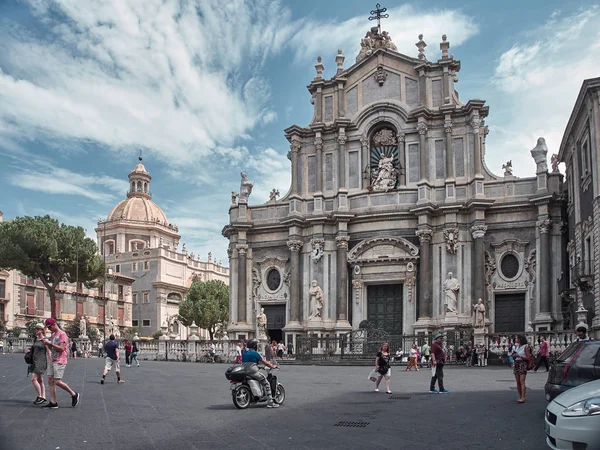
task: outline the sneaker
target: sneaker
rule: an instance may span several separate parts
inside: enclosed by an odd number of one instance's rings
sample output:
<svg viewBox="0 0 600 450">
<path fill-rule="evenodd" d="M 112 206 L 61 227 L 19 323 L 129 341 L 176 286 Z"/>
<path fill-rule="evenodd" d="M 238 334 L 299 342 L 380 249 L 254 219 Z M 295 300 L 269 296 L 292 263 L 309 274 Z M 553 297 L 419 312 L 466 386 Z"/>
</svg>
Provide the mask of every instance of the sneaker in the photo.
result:
<svg viewBox="0 0 600 450">
<path fill-rule="evenodd" d="M 271 402 L 267 404 L 267 408 L 278 408 L 280 405 L 279 404 L 274 402 Z"/>
<path fill-rule="evenodd" d="M 47 400 L 46 399 L 41 397 L 37 397 L 35 401 L 33 402 L 35 406 L 36 405 L 41 405 L 47 402 Z"/>
<path fill-rule="evenodd" d="M 118 380 L 118 384 L 123 384 L 126 382 L 123 380 Z"/>
<path fill-rule="evenodd" d="M 430 389 L 429 392 L 429 393 L 436 394 L 438 393 L 438 391 L 434 389 Z"/>
<path fill-rule="evenodd" d="M 439 393 L 441 394 L 450 393 L 450 391 L 446 389 L 442 389 L 444 390 L 440 390 Z"/>
<path fill-rule="evenodd" d="M 375 392 L 379 392 L 379 389 L 377 388 L 376 387 Z"/>
<path fill-rule="evenodd" d="M 72 407 L 76 407 L 79 403 L 80 398 L 80 394 L 76 392 L 74 396 L 72 396 Z"/>
<path fill-rule="evenodd" d="M 43 406 L 42 405 L 42 409 L 58 409 L 58 404 L 56 403 L 49 402 L 49 403 Z"/>
<path fill-rule="evenodd" d="M 100 381 L 101 384 L 104 384 L 104 380 L 105 381 L 103 377 Z"/>
</svg>

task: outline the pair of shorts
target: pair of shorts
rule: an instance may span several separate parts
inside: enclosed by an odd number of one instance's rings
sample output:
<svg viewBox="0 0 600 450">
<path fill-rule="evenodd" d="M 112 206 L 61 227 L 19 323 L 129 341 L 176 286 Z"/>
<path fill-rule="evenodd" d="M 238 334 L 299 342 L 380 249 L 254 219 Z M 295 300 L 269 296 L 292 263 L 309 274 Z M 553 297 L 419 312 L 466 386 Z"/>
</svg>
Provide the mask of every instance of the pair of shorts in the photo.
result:
<svg viewBox="0 0 600 450">
<path fill-rule="evenodd" d="M 116 372 L 120 372 L 120 369 L 119 360 L 114 360 L 109 357 L 105 357 L 105 371 L 109 371 L 114 367 Z"/>
<path fill-rule="evenodd" d="M 47 371 L 47 373 L 48 377 L 52 377 L 57 380 L 61 380 L 63 378 L 65 369 L 66 368 L 66 364 L 60 364 L 50 363 L 52 364 L 48 364 Z"/>
</svg>

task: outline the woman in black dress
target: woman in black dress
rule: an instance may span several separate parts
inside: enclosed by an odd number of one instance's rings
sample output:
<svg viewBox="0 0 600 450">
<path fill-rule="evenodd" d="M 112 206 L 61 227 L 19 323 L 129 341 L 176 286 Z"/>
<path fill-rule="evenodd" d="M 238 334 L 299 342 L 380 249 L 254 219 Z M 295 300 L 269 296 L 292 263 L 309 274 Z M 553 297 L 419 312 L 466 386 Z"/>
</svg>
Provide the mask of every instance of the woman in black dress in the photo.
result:
<svg viewBox="0 0 600 450">
<path fill-rule="evenodd" d="M 379 385 L 383 377 L 385 377 L 386 388 L 386 392 L 390 394 L 392 393 L 390 389 L 390 380 L 391 376 L 390 359 L 389 346 L 387 343 L 383 343 L 379 351 L 376 356 L 376 369 L 379 374 L 376 383 L 376 387 L 375 391 L 379 393 Z"/>
<path fill-rule="evenodd" d="M 45 395 L 45 388 L 43 375 L 46 373 L 48 361 L 48 350 L 43 341 L 46 337 L 44 331 L 44 324 L 38 323 L 35 327 L 35 339 L 31 349 L 33 362 L 29 367 L 28 372 L 31 373 L 31 380 L 37 394 L 37 398 L 34 402 L 35 405 L 41 405 L 47 402 Z"/>
</svg>

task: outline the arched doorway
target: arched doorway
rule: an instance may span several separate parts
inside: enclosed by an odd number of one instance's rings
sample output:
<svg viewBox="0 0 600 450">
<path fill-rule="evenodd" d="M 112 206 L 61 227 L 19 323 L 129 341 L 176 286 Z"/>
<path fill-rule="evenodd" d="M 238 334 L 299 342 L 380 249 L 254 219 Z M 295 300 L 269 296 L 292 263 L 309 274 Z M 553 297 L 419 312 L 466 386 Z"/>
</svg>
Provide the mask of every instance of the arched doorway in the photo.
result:
<svg viewBox="0 0 600 450">
<path fill-rule="evenodd" d="M 267 333 L 270 339 L 279 342 L 283 340 L 283 329 L 286 324 L 286 304 L 279 304 L 277 305 L 263 305 L 264 311 L 267 318 Z"/>
</svg>

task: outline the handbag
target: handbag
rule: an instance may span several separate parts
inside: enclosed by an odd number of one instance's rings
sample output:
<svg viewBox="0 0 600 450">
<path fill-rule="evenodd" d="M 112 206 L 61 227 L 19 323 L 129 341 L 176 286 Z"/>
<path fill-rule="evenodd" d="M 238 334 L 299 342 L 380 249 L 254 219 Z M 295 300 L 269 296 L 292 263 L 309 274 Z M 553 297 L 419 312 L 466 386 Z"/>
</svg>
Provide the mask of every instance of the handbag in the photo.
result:
<svg viewBox="0 0 600 450">
<path fill-rule="evenodd" d="M 372 369 L 368 376 L 368 380 L 373 381 L 371 382 L 376 382 L 379 376 L 378 371 L 377 373 L 376 369 Z"/>
<path fill-rule="evenodd" d="M 389 368 L 388 364 L 383 366 L 379 366 L 379 369 L 377 371 L 379 374 L 383 376 L 384 375 L 388 372 Z"/>
</svg>

